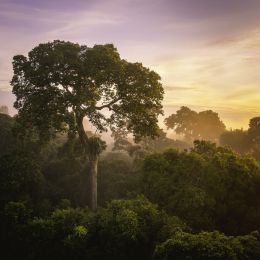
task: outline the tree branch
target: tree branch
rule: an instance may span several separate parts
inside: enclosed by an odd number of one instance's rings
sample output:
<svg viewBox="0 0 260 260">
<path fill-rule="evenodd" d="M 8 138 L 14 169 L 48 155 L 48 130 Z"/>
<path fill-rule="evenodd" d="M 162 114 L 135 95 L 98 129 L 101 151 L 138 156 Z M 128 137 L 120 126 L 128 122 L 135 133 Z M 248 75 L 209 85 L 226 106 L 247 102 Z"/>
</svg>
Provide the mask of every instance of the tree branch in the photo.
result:
<svg viewBox="0 0 260 260">
<path fill-rule="evenodd" d="M 102 110 L 104 108 L 110 108 L 110 106 L 114 104 L 120 100 L 120 98 L 115 98 L 117 99 L 113 100 L 107 104 L 103 105 L 99 107 L 95 107 L 96 110 Z"/>
</svg>

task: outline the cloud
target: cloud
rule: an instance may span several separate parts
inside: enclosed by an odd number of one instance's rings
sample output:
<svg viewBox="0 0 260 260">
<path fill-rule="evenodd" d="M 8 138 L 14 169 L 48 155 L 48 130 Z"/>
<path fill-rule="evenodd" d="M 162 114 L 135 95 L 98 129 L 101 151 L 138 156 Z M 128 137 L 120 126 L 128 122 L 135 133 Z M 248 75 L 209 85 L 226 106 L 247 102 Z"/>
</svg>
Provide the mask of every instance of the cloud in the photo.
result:
<svg viewBox="0 0 260 260">
<path fill-rule="evenodd" d="M 65 10 L 55 9 L 39 9 L 33 6 L 26 6 L 15 4 L 1 4 L 0 7 L 1 22 L 9 21 L 7 25 L 9 28 L 22 26 L 24 27 L 28 26 L 28 29 L 34 30 L 38 30 L 38 33 L 42 33 L 44 30 L 51 31 L 57 29 L 61 31 L 72 30 L 84 26 L 88 26 L 110 24 L 116 24 L 119 22 L 119 18 L 116 16 L 108 13 L 104 10 L 91 10 L 93 9 L 74 10 L 73 12 L 69 9 Z"/>
<path fill-rule="evenodd" d="M 240 99 L 251 98 L 255 98 L 256 96 L 256 94 L 260 88 L 260 84 L 259 82 L 259 87 L 247 87 L 245 86 L 244 88 L 237 90 L 234 88 L 235 90 L 230 94 L 226 95 L 226 98 L 229 99 Z M 260 100 L 260 94 L 259 96 L 259 102 Z"/>
<path fill-rule="evenodd" d="M 72 15 L 64 19 L 64 23 L 60 26 L 56 26 L 58 27 L 53 30 L 49 30 L 47 34 L 47 35 L 51 37 L 55 37 L 59 34 L 59 37 L 77 35 L 82 35 L 83 31 L 87 32 L 93 30 L 98 27 L 113 26 L 117 26 L 118 24 L 123 23 L 123 20 L 119 17 L 113 17 L 109 15 L 104 12 L 94 12 L 85 11 L 77 13 L 77 18 L 76 18 Z"/>
<path fill-rule="evenodd" d="M 251 29 L 246 32 L 242 32 L 238 35 L 221 36 L 218 38 L 208 42 L 208 43 L 204 44 L 209 47 L 216 48 L 224 47 L 227 48 L 238 48 L 241 50 L 250 50 L 259 49 L 260 45 L 260 22 L 257 24 L 255 24 L 255 28 Z"/>
<path fill-rule="evenodd" d="M 176 86 L 164 86 L 164 90 L 169 91 L 183 91 L 196 90 L 196 88 L 194 87 Z"/>
</svg>

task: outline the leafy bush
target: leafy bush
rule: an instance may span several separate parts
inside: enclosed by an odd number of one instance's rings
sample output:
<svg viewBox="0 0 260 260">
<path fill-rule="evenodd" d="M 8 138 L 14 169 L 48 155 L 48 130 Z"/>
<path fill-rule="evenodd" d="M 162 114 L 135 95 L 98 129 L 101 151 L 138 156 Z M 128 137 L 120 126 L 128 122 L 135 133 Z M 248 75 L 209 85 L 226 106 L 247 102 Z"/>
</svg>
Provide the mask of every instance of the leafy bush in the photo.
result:
<svg viewBox="0 0 260 260">
<path fill-rule="evenodd" d="M 259 235 L 253 233 L 249 235 L 245 236 L 235 237 L 229 237 L 222 234 L 218 232 L 204 232 L 197 234 L 192 234 L 181 232 L 177 232 L 174 237 L 161 244 L 157 246 L 153 259 L 156 260 L 167 260 L 176 259 L 180 260 L 185 259 L 204 260 L 208 259 L 213 260 L 220 260 L 224 259 L 229 260 L 242 260 L 249 259 L 253 260 L 259 259 L 260 255 L 260 244 Z"/>
</svg>

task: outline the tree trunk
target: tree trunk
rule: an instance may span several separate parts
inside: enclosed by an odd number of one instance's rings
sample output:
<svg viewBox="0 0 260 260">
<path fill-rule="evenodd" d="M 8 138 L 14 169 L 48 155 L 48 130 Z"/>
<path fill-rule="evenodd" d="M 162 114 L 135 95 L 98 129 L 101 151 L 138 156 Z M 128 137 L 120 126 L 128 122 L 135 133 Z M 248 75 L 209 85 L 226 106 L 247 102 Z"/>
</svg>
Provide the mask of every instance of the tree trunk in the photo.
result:
<svg viewBox="0 0 260 260">
<path fill-rule="evenodd" d="M 91 210 L 96 210 L 97 208 L 97 169 L 98 159 L 98 155 L 94 155 L 96 156 L 89 156 L 89 206 Z"/>
</svg>

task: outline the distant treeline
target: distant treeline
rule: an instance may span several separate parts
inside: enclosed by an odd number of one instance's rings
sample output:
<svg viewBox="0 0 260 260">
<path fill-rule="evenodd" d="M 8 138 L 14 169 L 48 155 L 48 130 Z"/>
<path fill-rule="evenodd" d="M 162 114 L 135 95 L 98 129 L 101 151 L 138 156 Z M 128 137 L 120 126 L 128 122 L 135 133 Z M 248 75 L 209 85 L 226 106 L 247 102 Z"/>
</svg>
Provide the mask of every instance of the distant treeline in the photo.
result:
<svg viewBox="0 0 260 260">
<path fill-rule="evenodd" d="M 217 113 L 211 110 L 207 110 L 199 112 L 194 111 L 187 107 L 183 106 L 173 114 L 166 118 L 165 118 L 164 122 L 168 129 L 173 129 L 179 140 L 172 140 L 166 137 L 166 133 L 161 130 L 159 134 L 159 138 L 154 140 L 151 139 L 143 139 L 143 143 L 146 140 L 151 143 L 150 147 L 154 152 L 163 151 L 167 146 L 183 149 L 190 148 L 195 140 L 204 140 L 213 142 L 221 146 L 228 146 L 240 154 L 249 154 L 260 161 L 260 117 L 255 117 L 249 120 L 249 125 L 248 130 L 236 129 L 227 130 L 225 124 L 222 122 Z M 123 134 L 119 132 L 115 137 L 115 149 L 126 149 L 127 145 L 128 145 L 127 140 Z"/>
</svg>

